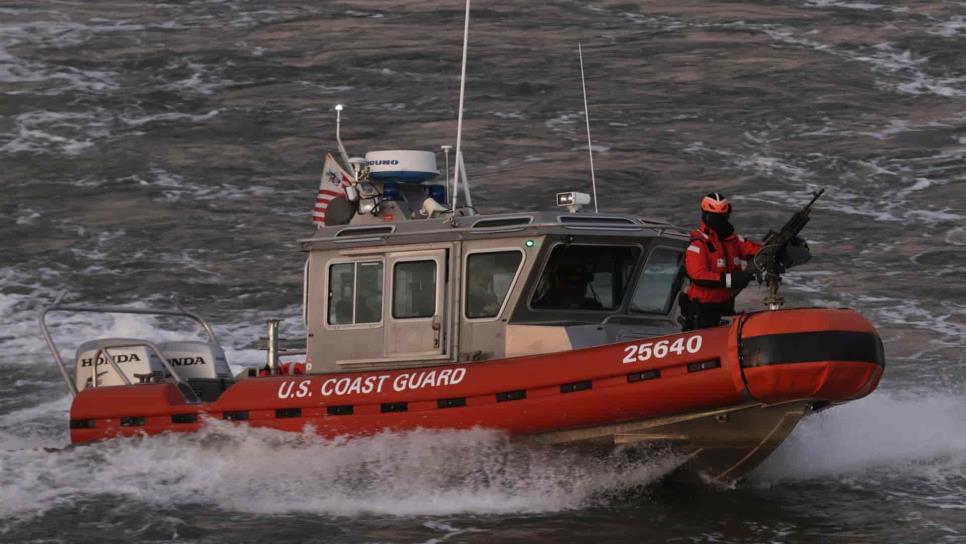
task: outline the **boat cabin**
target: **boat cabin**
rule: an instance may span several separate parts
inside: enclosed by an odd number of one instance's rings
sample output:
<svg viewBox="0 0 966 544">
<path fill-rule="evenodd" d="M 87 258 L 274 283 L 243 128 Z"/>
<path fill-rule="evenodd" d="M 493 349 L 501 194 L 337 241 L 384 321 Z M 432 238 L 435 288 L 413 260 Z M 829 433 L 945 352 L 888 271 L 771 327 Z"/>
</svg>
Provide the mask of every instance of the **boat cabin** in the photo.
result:
<svg viewBox="0 0 966 544">
<path fill-rule="evenodd" d="M 683 278 L 681 265 L 689 234 L 671 225 L 627 215 L 570 213 L 556 211 L 487 215 L 448 216 L 423 220 L 329 226 L 299 243 L 307 254 L 303 303 L 307 340 L 307 370 L 311 373 L 400 368 L 497 359 L 561 351 L 665 334 L 679 330 L 675 300 Z"/>
</svg>

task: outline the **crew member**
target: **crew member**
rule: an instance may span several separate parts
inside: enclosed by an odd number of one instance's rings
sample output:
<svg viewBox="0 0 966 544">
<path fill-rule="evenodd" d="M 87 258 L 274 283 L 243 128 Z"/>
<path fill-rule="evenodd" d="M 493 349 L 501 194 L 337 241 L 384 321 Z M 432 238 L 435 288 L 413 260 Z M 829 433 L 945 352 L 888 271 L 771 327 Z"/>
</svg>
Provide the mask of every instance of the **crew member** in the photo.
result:
<svg viewBox="0 0 966 544">
<path fill-rule="evenodd" d="M 724 195 L 718 192 L 709 194 L 701 200 L 702 220 L 699 229 L 691 232 L 690 244 L 686 250 L 685 269 L 691 283 L 686 294 L 679 298 L 684 330 L 713 327 L 720 325 L 722 316 L 735 314 L 734 299 L 753 277 L 753 273 L 743 270 L 743 262 L 748 261 L 759 251 L 761 246 L 736 234 L 729 220 L 731 207 Z"/>
<path fill-rule="evenodd" d="M 560 263 L 557 268 L 550 273 L 545 275 L 542 281 L 545 292 L 535 300 L 534 307 L 545 308 L 576 310 L 599 310 L 604 309 L 593 290 L 593 274 L 585 267 L 576 263 Z M 588 296 L 588 290 L 593 296 Z"/>
<path fill-rule="evenodd" d="M 469 318 L 479 318 L 496 316 L 499 312 L 501 301 L 492 290 L 492 275 L 484 273 L 480 271 L 468 269 L 468 273 L 466 295 L 466 316 Z"/>
</svg>

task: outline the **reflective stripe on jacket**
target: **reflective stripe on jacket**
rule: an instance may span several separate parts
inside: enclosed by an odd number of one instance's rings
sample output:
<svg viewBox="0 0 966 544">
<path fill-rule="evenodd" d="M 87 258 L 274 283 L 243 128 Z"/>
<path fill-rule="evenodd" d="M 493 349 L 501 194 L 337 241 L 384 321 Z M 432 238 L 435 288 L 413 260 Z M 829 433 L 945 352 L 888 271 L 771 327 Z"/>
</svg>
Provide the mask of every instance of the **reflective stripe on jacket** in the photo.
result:
<svg viewBox="0 0 966 544">
<path fill-rule="evenodd" d="M 691 283 L 687 291 L 688 298 L 695 302 L 708 303 L 719 303 L 727 301 L 732 298 L 731 283 L 731 273 L 742 270 L 744 263 L 759 251 L 760 245 L 733 233 L 722 241 L 715 232 L 702 222 L 700 228 L 691 233 L 691 242 L 686 251 L 685 268 Z"/>
</svg>

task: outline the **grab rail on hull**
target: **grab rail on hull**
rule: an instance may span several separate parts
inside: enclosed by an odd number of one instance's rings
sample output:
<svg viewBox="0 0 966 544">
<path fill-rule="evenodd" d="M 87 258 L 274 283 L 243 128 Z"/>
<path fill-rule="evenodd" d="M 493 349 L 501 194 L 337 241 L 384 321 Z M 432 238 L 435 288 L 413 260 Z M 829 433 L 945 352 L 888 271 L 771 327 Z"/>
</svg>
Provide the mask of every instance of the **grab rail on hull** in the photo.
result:
<svg viewBox="0 0 966 544">
<path fill-rule="evenodd" d="M 71 379 L 69 373 L 49 331 L 46 320 L 49 313 L 56 312 L 135 314 L 140 315 L 169 316 L 186 318 L 196 322 L 203 328 L 211 343 L 218 344 L 210 323 L 198 314 L 185 309 L 175 300 L 176 310 L 163 309 L 102 306 L 62 305 L 63 301 L 68 291 L 63 291 L 53 303 L 42 311 L 39 321 L 42 333 L 46 343 L 57 365 L 71 395 L 76 396 L 78 392 L 76 385 Z M 162 363 L 176 381 L 179 389 L 184 394 L 186 389 L 193 392 L 177 374 L 160 352 L 157 347 L 149 342 L 143 342 L 146 346 L 155 351 Z M 109 354 L 106 360 L 110 361 L 116 372 L 119 369 Z M 126 378 L 119 372 L 123 379 Z"/>
</svg>

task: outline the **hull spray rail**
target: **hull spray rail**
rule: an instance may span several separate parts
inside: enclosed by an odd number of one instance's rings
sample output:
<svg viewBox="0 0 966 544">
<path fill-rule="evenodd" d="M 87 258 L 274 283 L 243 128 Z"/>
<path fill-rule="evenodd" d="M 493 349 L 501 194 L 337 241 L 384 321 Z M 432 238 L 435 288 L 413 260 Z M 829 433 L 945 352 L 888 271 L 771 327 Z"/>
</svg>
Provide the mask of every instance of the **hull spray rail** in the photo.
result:
<svg viewBox="0 0 966 544">
<path fill-rule="evenodd" d="M 176 309 L 133 308 L 120 306 L 102 306 L 64 305 L 63 301 L 68 291 L 63 291 L 53 303 L 42 311 L 39 321 L 42 333 L 49 349 L 72 396 L 76 396 L 78 392 L 75 383 L 71 380 L 65 364 L 52 338 L 46 321 L 48 314 L 55 312 L 78 313 L 127 314 L 181 317 L 194 321 L 203 328 L 211 343 L 218 344 L 212 328 L 208 322 L 198 314 L 185 309 L 175 300 Z M 163 357 L 160 357 L 163 365 L 168 368 L 175 380 L 179 385 L 183 382 Z M 107 359 L 113 363 L 113 357 Z M 151 344 L 155 351 L 158 349 Z"/>
</svg>

